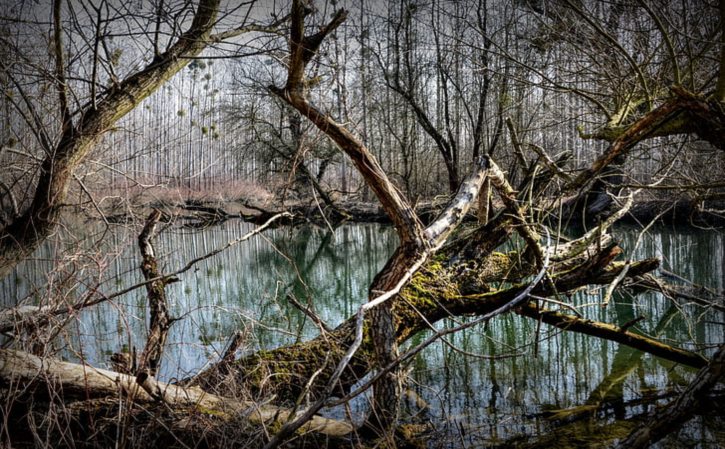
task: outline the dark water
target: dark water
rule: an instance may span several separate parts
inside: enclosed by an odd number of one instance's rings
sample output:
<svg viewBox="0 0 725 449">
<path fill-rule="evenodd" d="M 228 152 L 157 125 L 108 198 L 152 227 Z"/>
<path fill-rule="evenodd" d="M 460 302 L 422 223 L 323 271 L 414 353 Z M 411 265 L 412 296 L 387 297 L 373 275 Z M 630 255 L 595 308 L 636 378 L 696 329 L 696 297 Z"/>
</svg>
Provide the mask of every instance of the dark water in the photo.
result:
<svg viewBox="0 0 725 449">
<path fill-rule="evenodd" d="M 465 447 L 498 444 L 504 447 L 541 437 L 554 436 L 552 447 L 574 446 L 583 433 L 597 439 L 597 432 L 613 432 L 620 420 L 651 410 L 655 403 L 641 398 L 674 392 L 691 379 L 694 371 L 604 340 L 547 327 L 527 318 L 509 315 L 456 334 L 430 347 L 409 366 L 408 413 L 416 416 L 411 421 L 432 425 L 431 447 Z M 354 313 L 366 296 L 367 286 L 398 243 L 391 229 L 375 225 L 347 225 L 334 230 L 307 228 L 270 230 L 201 263 L 167 288 L 173 316 L 181 319 L 172 326 L 160 376 L 164 381 L 185 377 L 218 358 L 230 336 L 238 329 L 246 330 L 245 352 L 288 344 L 315 336 L 317 327 L 286 301 L 289 294 L 304 304 L 310 302 L 321 317 L 332 327 Z M 4 306 L 21 300 L 74 302 L 95 287 L 107 295 L 141 280 L 134 238 L 139 229 L 118 229 L 59 240 L 50 243 L 0 284 Z M 705 346 L 725 341 L 724 313 L 681 302 L 675 303 L 659 294 L 617 295 L 606 309 L 600 306 L 603 290 L 593 289 L 576 293 L 570 301 L 588 318 L 620 324 L 645 316 L 636 329 L 686 349 L 712 351 Z M 148 319 L 144 289 L 139 289 L 113 302 L 89 309 L 70 319 L 64 331 L 53 341 L 70 360 L 83 359 L 96 366 L 108 366 L 109 354 L 134 346 L 142 348 Z M 615 232 L 628 258 L 661 257 L 665 269 L 720 292 L 724 290 L 723 234 L 705 230 L 674 231 L 663 227 L 650 230 L 636 246 L 638 230 L 621 227 Z M 157 251 L 167 273 L 251 230 L 248 224 L 232 221 L 203 231 L 168 228 L 157 238 Z M 721 418 L 704 416 L 696 418 L 677 435 L 661 445 L 715 447 L 724 440 Z M 611 426 L 591 428 L 591 420 L 578 420 L 574 427 L 554 425 L 545 413 L 580 406 L 603 393 L 613 405 L 600 412 L 598 422 Z M 355 410 L 365 408 L 363 397 L 354 404 Z M 453 322 L 440 322 L 438 327 L 453 326 Z M 420 334 L 410 344 L 426 337 Z"/>
</svg>

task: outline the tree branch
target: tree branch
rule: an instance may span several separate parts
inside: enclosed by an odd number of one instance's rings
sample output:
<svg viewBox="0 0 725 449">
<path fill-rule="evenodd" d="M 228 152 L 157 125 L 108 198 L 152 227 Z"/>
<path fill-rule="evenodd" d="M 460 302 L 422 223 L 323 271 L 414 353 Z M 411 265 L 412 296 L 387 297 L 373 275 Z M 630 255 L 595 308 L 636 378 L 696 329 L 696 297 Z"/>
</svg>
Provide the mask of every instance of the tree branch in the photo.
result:
<svg viewBox="0 0 725 449">
<path fill-rule="evenodd" d="M 318 33 L 311 37 L 304 37 L 304 24 L 305 8 L 301 0 L 295 0 L 292 7 L 290 41 L 290 58 L 287 81 L 284 88 L 269 86 L 270 90 L 296 109 L 332 139 L 351 159 L 356 167 L 378 198 L 382 206 L 393 222 L 403 245 L 411 245 L 416 248 L 423 248 L 425 240 L 422 228 L 417 216 L 408 202 L 392 183 L 375 158 L 362 142 L 343 126 L 335 121 L 327 114 L 312 106 L 304 96 L 304 69 L 312 53 L 319 47 L 322 38 L 331 32 L 345 20 L 347 12 L 343 10 L 338 11 L 332 21 Z"/>
<path fill-rule="evenodd" d="M 170 277 L 161 277 L 153 245 L 151 241 L 154 237 L 156 225 L 162 214 L 157 210 L 153 210 L 149 216 L 143 229 L 138 238 L 138 242 L 142 257 L 141 270 L 146 280 L 150 281 L 146 286 L 147 294 L 150 310 L 149 330 L 145 346 L 139 361 L 137 375 L 144 373 L 152 377 L 156 376 L 172 320 L 169 315 L 165 289 L 167 284 L 178 279 Z"/>
<path fill-rule="evenodd" d="M 518 313 L 561 329 L 585 334 L 617 342 L 671 361 L 695 368 L 700 368 L 707 364 L 707 359 L 696 353 L 673 347 L 651 338 L 637 334 L 612 324 L 608 324 L 549 310 L 531 303 L 521 306 Z M 620 274 L 625 270 L 621 269 Z"/>
</svg>

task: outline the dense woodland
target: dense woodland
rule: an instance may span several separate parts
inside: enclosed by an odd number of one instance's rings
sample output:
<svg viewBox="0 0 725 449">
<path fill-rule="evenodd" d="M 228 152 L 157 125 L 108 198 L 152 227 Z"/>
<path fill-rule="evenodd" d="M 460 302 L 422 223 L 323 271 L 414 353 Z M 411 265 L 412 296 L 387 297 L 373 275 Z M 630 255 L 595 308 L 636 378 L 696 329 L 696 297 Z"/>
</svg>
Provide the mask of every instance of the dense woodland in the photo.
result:
<svg viewBox="0 0 725 449">
<path fill-rule="evenodd" d="M 596 443 L 632 449 L 655 443 L 721 396 L 725 339 L 693 351 L 637 330 L 639 320 L 613 324 L 586 317 L 566 303 L 577 290 L 600 286 L 603 308 L 618 292 L 658 291 L 666 301 L 690 301 L 723 323 L 723 292 L 661 278 L 658 258 L 632 259 L 609 231 L 620 220 L 636 223 L 643 234 L 658 221 L 680 229 L 720 229 L 725 212 L 725 2 L 710 0 L 511 0 L 290 1 L 56 0 L 51 3 L 5 0 L 0 15 L 0 121 L 0 276 L 12 279 L 15 269 L 46 244 L 93 223 L 108 229 L 122 225 L 138 235 L 140 283 L 128 285 L 104 278 L 105 254 L 100 245 L 54 254 L 51 263 L 73 267 L 60 282 L 55 274 L 29 298 L 2 298 L 0 316 L 0 443 L 13 446 L 134 447 L 150 443 L 199 447 L 311 445 L 389 447 L 425 444 L 401 411 L 406 366 L 424 348 L 453 333 L 513 313 L 545 325 L 612 341 L 696 370 L 677 394 L 627 432 Z M 153 246 L 157 234 L 175 225 L 212 226 L 224 220 L 248 220 L 259 226 L 226 246 L 237 245 L 271 227 L 305 224 L 332 228 L 343 222 L 374 220 L 394 227 L 398 245 L 350 318 L 330 327 L 314 313 L 314 297 L 295 305 L 320 327 L 318 337 L 237 357 L 240 339 L 230 334 L 228 351 L 199 373 L 167 383 L 156 380 L 169 329 L 178 323 L 168 312 L 166 288 L 223 247 L 168 272 Z M 138 289 L 146 290 L 149 318 L 145 346 L 114 354 L 108 366 L 91 367 L 81 360 L 63 361 L 53 339 L 77 313 Z M 330 404 L 343 404 L 365 391 L 371 396 L 363 424 L 319 415 Z M 569 413 L 596 417 L 597 401 Z M 465 318 L 444 331 L 434 323 L 452 318 Z"/>
</svg>

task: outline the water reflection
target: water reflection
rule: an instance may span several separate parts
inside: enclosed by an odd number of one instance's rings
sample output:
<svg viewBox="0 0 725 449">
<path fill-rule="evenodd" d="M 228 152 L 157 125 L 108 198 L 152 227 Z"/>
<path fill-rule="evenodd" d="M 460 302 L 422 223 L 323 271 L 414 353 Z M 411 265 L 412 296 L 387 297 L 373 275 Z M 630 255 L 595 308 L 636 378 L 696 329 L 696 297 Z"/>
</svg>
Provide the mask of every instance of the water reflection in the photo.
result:
<svg viewBox="0 0 725 449">
<path fill-rule="evenodd" d="M 449 345 L 437 344 L 427 349 L 410 366 L 409 412 L 437 427 L 431 445 L 439 447 L 513 442 L 518 437 L 546 434 L 552 427 L 552 415 L 563 421 L 576 419 L 606 404 L 605 416 L 611 420 L 646 411 L 649 403 L 637 404 L 643 396 L 671 391 L 689 380 L 693 371 L 613 343 L 540 325 L 534 321 L 511 314 L 449 337 Z M 391 229 L 372 224 L 343 226 L 333 231 L 311 227 L 270 230 L 201 263 L 168 288 L 172 315 L 180 319 L 172 327 L 160 374 L 164 380 L 184 377 L 218 358 L 228 339 L 239 329 L 246 330 L 246 352 L 288 344 L 314 336 L 318 331 L 309 318 L 287 302 L 288 295 L 311 307 L 332 327 L 353 313 L 366 296 L 369 283 L 398 243 Z M 41 298 L 49 277 L 70 302 L 101 281 L 100 291 L 109 293 L 140 281 L 134 231 L 120 228 L 97 238 L 50 242 L 0 284 L 3 306 L 14 304 L 21 298 Z M 699 350 L 695 342 L 711 344 L 723 341 L 723 313 L 680 302 L 676 304 L 657 293 L 615 295 L 607 309 L 600 306 L 603 290 L 580 291 L 570 299 L 587 318 L 620 324 L 645 316 L 635 329 L 679 346 Z M 112 302 L 82 312 L 73 320 L 59 343 L 69 360 L 83 358 L 96 366 L 108 366 L 109 355 L 124 348 L 142 347 L 148 319 L 143 288 Z M 665 268 L 700 284 L 722 292 L 725 282 L 723 270 L 724 238 L 719 232 L 674 232 L 665 228 L 652 229 L 632 254 L 638 230 L 622 227 L 616 232 L 628 258 L 661 257 Z M 251 230 L 249 224 L 232 221 L 199 232 L 170 227 L 157 238 L 158 251 L 168 273 Z M 718 438 L 704 421 L 698 421 L 680 433 L 707 442 Z M 63 291 L 63 277 L 85 279 L 86 285 Z M 76 256 L 53 262 L 65 247 L 74 247 Z M 96 280 L 93 264 L 105 274 Z M 426 335 L 418 335 L 409 343 L 416 344 Z M 90 251 L 100 242 L 103 251 Z"/>
</svg>

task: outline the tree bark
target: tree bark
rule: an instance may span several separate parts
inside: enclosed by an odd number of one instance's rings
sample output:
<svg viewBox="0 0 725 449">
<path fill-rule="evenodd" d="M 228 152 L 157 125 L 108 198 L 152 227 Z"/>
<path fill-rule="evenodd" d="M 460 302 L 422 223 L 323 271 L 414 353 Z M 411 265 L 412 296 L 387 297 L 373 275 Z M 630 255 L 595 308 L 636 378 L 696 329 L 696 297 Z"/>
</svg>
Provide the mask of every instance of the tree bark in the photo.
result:
<svg viewBox="0 0 725 449">
<path fill-rule="evenodd" d="M 165 289 L 166 285 L 174 279 L 164 278 L 158 268 L 158 262 L 155 256 L 155 251 L 151 241 L 156 233 L 155 229 L 161 214 L 158 210 L 154 210 L 149 216 L 143 229 L 138 238 L 138 242 L 142 257 L 141 270 L 145 279 L 150 282 L 146 284 L 147 295 L 150 309 L 149 333 L 146 339 L 146 344 L 139 360 L 137 375 L 145 374 L 152 377 L 156 376 L 161 358 L 172 321 L 169 315 Z"/>
<path fill-rule="evenodd" d="M 519 313 L 563 330 L 572 331 L 594 336 L 623 344 L 691 367 L 700 368 L 707 364 L 707 359 L 699 354 L 667 345 L 649 337 L 643 336 L 612 324 L 598 322 L 544 309 L 530 303 L 520 308 Z"/>
</svg>

